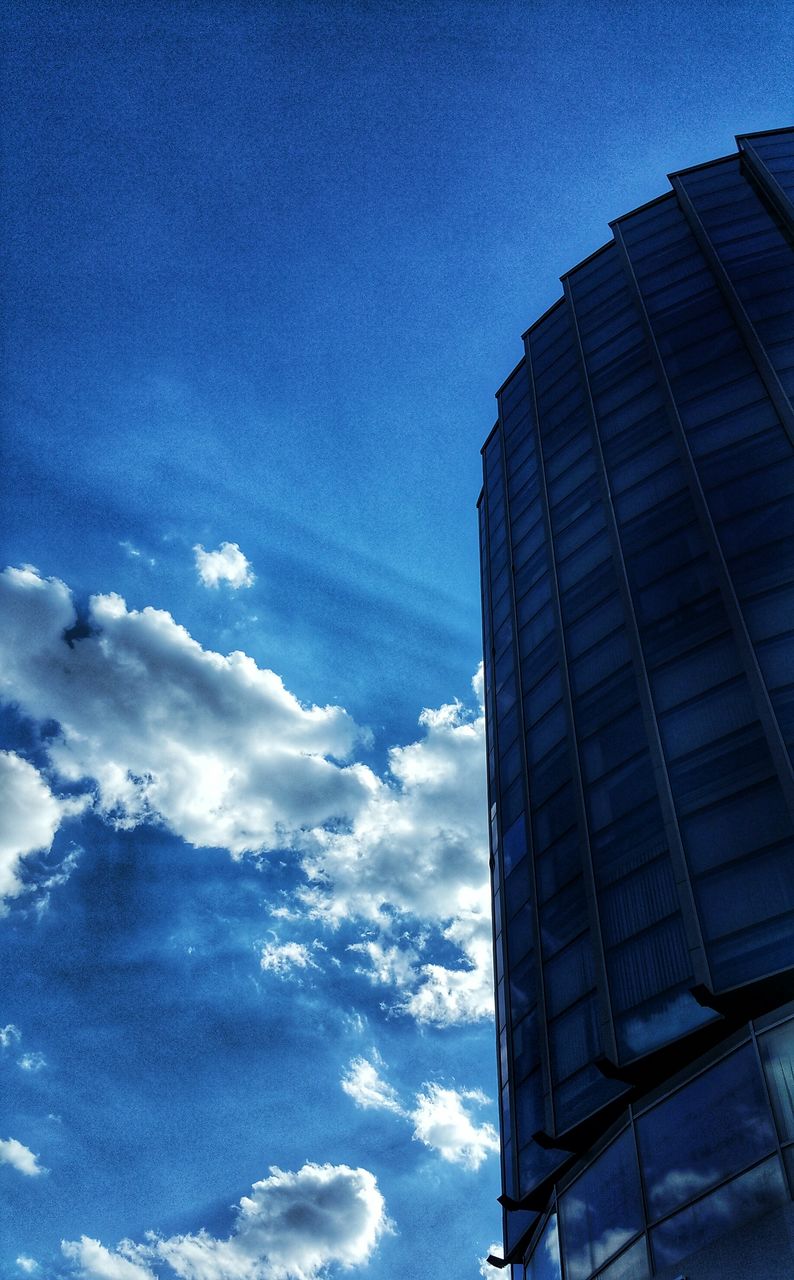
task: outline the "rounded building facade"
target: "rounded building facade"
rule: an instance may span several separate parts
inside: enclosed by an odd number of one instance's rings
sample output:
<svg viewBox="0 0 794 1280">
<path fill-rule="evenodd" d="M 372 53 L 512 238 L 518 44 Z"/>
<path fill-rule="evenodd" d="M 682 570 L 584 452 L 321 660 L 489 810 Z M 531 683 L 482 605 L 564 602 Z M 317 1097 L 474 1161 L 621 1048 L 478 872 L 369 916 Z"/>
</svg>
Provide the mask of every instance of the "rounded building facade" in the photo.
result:
<svg viewBox="0 0 794 1280">
<path fill-rule="evenodd" d="M 794 130 L 739 137 L 739 153 L 671 176 L 672 191 L 613 223 L 613 240 L 563 278 L 563 298 L 524 335 L 525 356 L 497 395 L 499 418 L 484 447 L 480 514 L 492 879 L 506 1257 L 521 1280 L 639 1280 L 652 1276 L 729 1280 L 725 1250 L 735 1262 L 747 1240 L 766 1278 L 794 1275 L 794 1003 L 794 875 Z"/>
</svg>

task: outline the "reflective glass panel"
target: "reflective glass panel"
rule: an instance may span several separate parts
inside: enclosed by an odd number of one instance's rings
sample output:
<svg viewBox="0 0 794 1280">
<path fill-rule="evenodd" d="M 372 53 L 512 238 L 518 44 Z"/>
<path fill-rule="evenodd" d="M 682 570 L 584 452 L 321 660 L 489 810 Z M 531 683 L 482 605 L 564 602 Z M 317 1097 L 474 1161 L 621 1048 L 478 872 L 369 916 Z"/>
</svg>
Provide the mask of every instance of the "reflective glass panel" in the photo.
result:
<svg viewBox="0 0 794 1280">
<path fill-rule="evenodd" d="M 704 1247 L 727 1232 L 740 1230 L 743 1224 L 766 1213 L 789 1198 L 778 1158 L 774 1158 L 750 1170 L 661 1224 L 650 1233 L 655 1263 L 658 1268 L 671 1264 Z"/>
<path fill-rule="evenodd" d="M 638 1241 L 605 1268 L 597 1273 L 595 1280 L 648 1280 L 650 1274 L 648 1264 L 646 1243 L 644 1238 Z"/>
<path fill-rule="evenodd" d="M 534 1250 L 526 1270 L 527 1280 L 560 1280 L 561 1275 L 558 1230 L 556 1214 L 552 1214 Z"/>
<path fill-rule="evenodd" d="M 587 1280 L 595 1269 L 606 1261 L 643 1228 L 643 1217 L 640 1185 L 631 1130 L 626 1130 L 560 1198 L 561 1233 L 567 1280 Z"/>
<path fill-rule="evenodd" d="M 794 1140 L 794 1019 L 758 1037 L 758 1042 L 775 1118 L 782 1142 Z"/>
<path fill-rule="evenodd" d="M 748 1044 L 695 1079 L 636 1121 L 639 1149 L 645 1181 L 649 1214 L 653 1219 L 669 1212 L 772 1150 L 776 1144 L 773 1126 L 753 1048 Z"/>
</svg>

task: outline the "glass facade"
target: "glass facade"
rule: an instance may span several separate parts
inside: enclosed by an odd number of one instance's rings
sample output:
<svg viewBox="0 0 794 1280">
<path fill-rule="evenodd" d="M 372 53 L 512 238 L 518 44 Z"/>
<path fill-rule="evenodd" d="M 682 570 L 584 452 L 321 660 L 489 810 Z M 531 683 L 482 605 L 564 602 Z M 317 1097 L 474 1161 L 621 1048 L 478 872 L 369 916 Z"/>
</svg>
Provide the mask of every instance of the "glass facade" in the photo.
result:
<svg viewBox="0 0 794 1280">
<path fill-rule="evenodd" d="M 671 192 L 614 223 L 612 242 L 563 277 L 563 298 L 526 333 L 524 357 L 497 395 L 499 419 L 483 450 L 484 487 L 479 501 L 498 1047 L 506 1253 L 516 1276 L 559 1280 L 642 1280 L 790 1199 L 786 1174 L 794 1163 L 794 1022 L 755 1025 L 794 992 L 794 130 L 738 138 L 738 154 L 671 176 Z"/>
</svg>

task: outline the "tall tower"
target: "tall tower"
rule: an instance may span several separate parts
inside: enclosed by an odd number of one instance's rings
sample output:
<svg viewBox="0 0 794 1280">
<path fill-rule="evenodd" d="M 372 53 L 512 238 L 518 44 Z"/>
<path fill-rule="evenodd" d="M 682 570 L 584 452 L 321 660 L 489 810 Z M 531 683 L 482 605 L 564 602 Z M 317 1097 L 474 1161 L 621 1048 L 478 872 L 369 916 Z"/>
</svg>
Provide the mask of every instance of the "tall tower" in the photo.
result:
<svg viewBox="0 0 794 1280">
<path fill-rule="evenodd" d="M 480 516 L 505 1245 L 514 1280 L 673 1280 L 791 1279 L 794 1270 L 794 529 L 794 130 L 738 137 L 738 153 L 670 176 L 672 190 L 612 224 L 613 240 L 563 277 L 563 297 L 524 335 L 525 355 L 498 393 L 498 422 L 485 444 Z"/>
</svg>

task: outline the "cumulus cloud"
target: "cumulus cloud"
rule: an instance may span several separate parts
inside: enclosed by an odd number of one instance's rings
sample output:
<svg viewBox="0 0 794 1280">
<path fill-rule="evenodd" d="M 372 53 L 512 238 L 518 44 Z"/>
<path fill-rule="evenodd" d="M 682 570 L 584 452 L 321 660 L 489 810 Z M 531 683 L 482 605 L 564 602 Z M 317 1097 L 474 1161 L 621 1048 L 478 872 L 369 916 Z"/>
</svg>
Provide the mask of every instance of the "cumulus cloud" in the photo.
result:
<svg viewBox="0 0 794 1280">
<path fill-rule="evenodd" d="M 204 649 L 166 612 L 154 609 L 128 610 L 122 598 L 113 594 L 91 598 L 84 638 L 66 641 L 63 632 L 75 626 L 76 613 L 68 588 L 56 579 L 45 580 L 30 568 L 0 573 L 0 606 L 8 620 L 1 649 L 4 695 L 34 719 L 58 721 L 62 733 L 49 743 L 50 762 L 69 781 L 93 780 L 99 812 L 120 827 L 131 827 L 146 819 L 160 820 L 192 845 L 225 847 L 235 855 L 290 843 L 298 829 L 354 816 L 376 782 L 366 767 L 339 765 L 362 735 L 342 707 L 305 707 L 284 686 L 280 678 L 239 651 L 225 656 Z"/>
<path fill-rule="evenodd" d="M 79 1275 L 85 1280 L 155 1280 L 154 1274 L 148 1267 L 132 1261 L 119 1252 L 106 1249 L 99 1241 L 83 1235 L 79 1241 L 62 1241 L 61 1248 L 64 1256 L 79 1266 Z"/>
<path fill-rule="evenodd" d="M 201 544 L 197 544 L 193 547 L 197 572 L 200 580 L 205 587 L 217 589 L 222 581 L 235 590 L 251 586 L 255 579 L 251 565 L 237 544 L 224 541 L 217 550 L 207 552 Z"/>
<path fill-rule="evenodd" d="M 499 1150 L 498 1134 L 490 1122 L 477 1123 L 468 1104 L 485 1105 L 489 1100 L 478 1090 L 460 1091 L 430 1082 L 417 1097 L 416 1106 L 411 1115 L 414 1126 L 414 1137 L 439 1153 L 443 1159 L 471 1170 L 477 1170 L 488 1155 Z"/>
<path fill-rule="evenodd" d="M 275 943 L 268 943 L 263 946 L 260 953 L 260 966 L 263 971 L 271 971 L 283 978 L 290 976 L 296 970 L 304 970 L 308 968 L 318 968 L 308 947 L 304 944 L 292 941 L 283 944 Z"/>
<path fill-rule="evenodd" d="M 379 1066 L 383 1065 L 376 1053 L 374 1062 L 362 1057 L 353 1058 L 341 1080 L 341 1087 L 354 1101 L 359 1108 L 366 1109 L 378 1109 L 390 1111 L 403 1117 L 405 1113 L 395 1090 L 379 1073 Z"/>
<path fill-rule="evenodd" d="M 4 1027 L 0 1028 L 0 1048 L 5 1049 L 18 1042 L 21 1038 L 21 1033 L 17 1027 L 13 1024 L 8 1024 Z"/>
<path fill-rule="evenodd" d="M 19 896 L 25 887 L 20 875 L 21 861 L 31 854 L 48 851 L 64 817 L 79 811 L 85 804 L 80 800 L 61 800 L 53 794 L 44 778 L 34 766 L 14 752 L 0 750 L 0 790 L 3 800 L 0 810 L 0 915 L 4 911 L 2 899 Z"/>
<path fill-rule="evenodd" d="M 392 1228 L 375 1177 L 366 1169 L 308 1163 L 295 1173 L 272 1167 L 268 1178 L 254 1184 L 250 1195 L 241 1199 L 234 1228 L 228 1237 L 218 1238 L 205 1231 L 164 1238 L 151 1232 L 141 1245 L 125 1240 L 112 1252 L 90 1238 L 61 1243 L 64 1255 L 79 1264 L 84 1280 L 151 1280 L 150 1264 L 167 1266 L 181 1280 L 291 1280 L 314 1280 L 332 1263 L 348 1268 L 367 1263 L 383 1235 Z"/>
<path fill-rule="evenodd" d="M 39 1268 L 38 1262 L 33 1258 L 27 1255 L 21 1254 L 16 1259 L 16 1266 L 22 1271 L 27 1274 L 34 1274 Z"/>
<path fill-rule="evenodd" d="M 433 1150 L 445 1161 L 460 1165 L 469 1170 L 477 1170 L 488 1155 L 499 1150 L 498 1134 L 489 1122 L 479 1122 L 472 1114 L 472 1104 L 478 1108 L 490 1104 L 490 1100 L 478 1090 L 460 1090 L 435 1083 L 425 1083 L 415 1097 L 412 1109 L 404 1107 L 396 1091 L 381 1075 L 380 1068 L 384 1065 L 378 1054 L 374 1052 L 373 1061 L 361 1056 L 353 1059 L 341 1079 L 341 1087 L 361 1109 L 387 1110 L 410 1122 L 414 1126 L 413 1138 Z"/>
<path fill-rule="evenodd" d="M 331 921 L 359 916 L 377 923 L 380 936 L 351 947 L 369 958 L 372 978 L 395 986 L 403 993 L 397 1007 L 422 1022 L 446 1026 L 493 1016 L 490 904 L 487 880 L 488 854 L 485 824 L 484 717 L 470 715 L 458 701 L 435 710 L 425 710 L 419 720 L 425 735 L 412 744 L 390 750 L 388 775 L 371 788 L 367 801 L 347 830 L 315 830 L 303 838 L 304 867 L 312 883 L 303 898 L 310 911 Z M 456 967 L 421 962 L 415 940 L 407 947 L 391 937 L 395 912 L 443 928 L 444 937 L 461 951 L 464 963 Z"/>
<path fill-rule="evenodd" d="M 493 1266 L 487 1259 L 492 1256 L 498 1258 L 503 1258 L 503 1247 L 501 1243 L 493 1243 L 490 1247 L 486 1256 L 480 1260 L 479 1274 L 487 1280 L 495 1280 L 503 1275 L 502 1270 Z"/>
<path fill-rule="evenodd" d="M 342 707 L 302 705 L 277 676 L 239 651 L 226 656 L 204 649 L 165 610 L 129 610 L 121 597 L 112 593 L 93 597 L 76 631 L 77 613 L 68 587 L 25 566 L 0 573 L 0 605 L 9 621 L 0 644 L 0 689 L 30 717 L 59 724 L 59 735 L 48 739 L 49 764 L 67 781 L 90 787 L 97 812 L 114 825 L 130 828 L 143 821 L 159 821 L 194 846 L 223 846 L 235 856 L 277 848 L 293 850 L 308 879 L 294 905 L 332 927 L 355 918 L 370 923 L 370 936 L 358 950 L 371 978 L 397 990 L 396 1008 L 423 1023 L 446 1026 L 492 1016 L 483 718 L 456 702 L 422 712 L 418 741 L 391 749 L 383 778 L 350 756 L 366 735 Z M 308 966 L 304 942 L 295 941 L 290 952 L 266 951 L 264 967 L 279 972 Z M 439 964 L 431 948 L 442 938 L 459 952 L 460 962 Z M 50 839 L 62 803 L 51 794 L 48 825 L 27 843 Z M 26 762 L 19 762 L 25 785 L 47 787 Z M 6 876 L 13 892 L 20 844 L 17 839 Z"/>
<path fill-rule="evenodd" d="M 27 1147 L 15 1139 L 11 1138 L 5 1140 L 0 1140 L 0 1164 L 5 1163 L 10 1165 L 26 1176 L 36 1176 L 46 1172 L 39 1164 L 37 1156 Z"/>
</svg>

